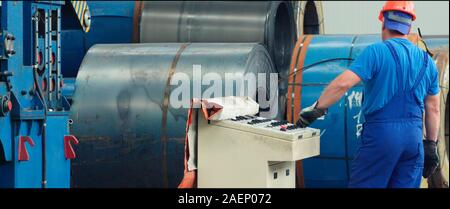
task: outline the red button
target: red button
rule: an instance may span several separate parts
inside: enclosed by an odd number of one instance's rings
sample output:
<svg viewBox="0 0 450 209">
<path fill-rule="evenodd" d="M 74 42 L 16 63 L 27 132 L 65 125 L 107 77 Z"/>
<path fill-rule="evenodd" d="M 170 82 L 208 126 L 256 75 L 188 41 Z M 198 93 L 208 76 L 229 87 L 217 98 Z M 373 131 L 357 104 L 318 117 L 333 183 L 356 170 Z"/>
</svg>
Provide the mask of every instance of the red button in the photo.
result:
<svg viewBox="0 0 450 209">
<path fill-rule="evenodd" d="M 12 109 L 12 103 L 9 99 L 7 102 L 8 111 L 11 111 Z"/>
</svg>

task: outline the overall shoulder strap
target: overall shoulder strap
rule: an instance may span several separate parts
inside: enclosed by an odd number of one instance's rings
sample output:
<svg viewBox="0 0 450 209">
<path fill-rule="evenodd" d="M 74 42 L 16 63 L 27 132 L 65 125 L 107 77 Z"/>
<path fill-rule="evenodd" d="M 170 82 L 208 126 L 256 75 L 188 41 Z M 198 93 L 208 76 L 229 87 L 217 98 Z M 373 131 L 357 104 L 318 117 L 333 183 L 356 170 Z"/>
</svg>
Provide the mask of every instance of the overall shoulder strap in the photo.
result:
<svg viewBox="0 0 450 209">
<path fill-rule="evenodd" d="M 389 41 L 384 41 L 384 44 L 387 46 L 391 53 L 393 57 L 396 64 L 396 67 L 397 81 L 399 85 L 399 91 L 402 91 L 403 87 L 403 77 L 401 71 L 400 61 L 397 53 L 395 49 L 394 48 L 393 44 Z"/>
<path fill-rule="evenodd" d="M 417 87 L 420 82 L 423 78 L 427 68 L 428 68 L 428 63 L 429 61 L 427 52 L 423 51 L 423 55 L 424 63 L 420 71 L 419 72 L 418 76 L 417 76 L 414 84 L 411 90 L 412 91 L 414 91 Z"/>
</svg>

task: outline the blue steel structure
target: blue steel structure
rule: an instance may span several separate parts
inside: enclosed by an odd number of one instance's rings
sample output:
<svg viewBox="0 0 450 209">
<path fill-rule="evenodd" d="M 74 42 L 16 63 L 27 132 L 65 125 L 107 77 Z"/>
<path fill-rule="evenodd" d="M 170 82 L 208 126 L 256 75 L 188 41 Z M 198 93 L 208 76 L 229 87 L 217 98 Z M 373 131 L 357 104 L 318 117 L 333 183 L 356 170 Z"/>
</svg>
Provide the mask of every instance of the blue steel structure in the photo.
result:
<svg viewBox="0 0 450 209">
<path fill-rule="evenodd" d="M 75 78 L 83 58 L 89 48 L 95 44 L 118 43 L 132 43 L 134 9 L 135 1 L 87 1 L 91 16 L 91 24 L 89 32 L 84 33 L 74 15 L 70 11 L 63 13 L 62 20 L 62 31 L 61 35 L 64 48 L 62 52 L 62 57 L 69 57 L 71 58 L 62 60 L 62 73 L 65 78 Z M 66 9 L 71 10 L 71 8 Z"/>
<path fill-rule="evenodd" d="M 131 43 L 133 40 L 133 23 L 134 17 L 135 1 L 87 1 L 91 16 L 91 24 L 89 32 L 85 33 L 81 28 L 77 20 L 70 7 L 63 8 L 61 38 L 64 49 L 62 52 L 62 57 L 70 57 L 70 59 L 63 59 L 61 64 L 62 66 L 62 72 L 64 79 L 63 95 L 67 97 L 70 101 L 75 89 L 75 79 L 83 59 L 89 48 L 96 44 L 117 43 Z"/>
<path fill-rule="evenodd" d="M 0 58 L 0 110 L 0 187 L 29 188 L 52 187 L 63 188 L 70 187 L 70 160 L 76 156 L 70 144 L 77 143 L 77 139 L 69 134 L 69 103 L 61 93 L 62 82 L 61 63 L 61 8 L 65 1 L 1 1 Z"/>
</svg>

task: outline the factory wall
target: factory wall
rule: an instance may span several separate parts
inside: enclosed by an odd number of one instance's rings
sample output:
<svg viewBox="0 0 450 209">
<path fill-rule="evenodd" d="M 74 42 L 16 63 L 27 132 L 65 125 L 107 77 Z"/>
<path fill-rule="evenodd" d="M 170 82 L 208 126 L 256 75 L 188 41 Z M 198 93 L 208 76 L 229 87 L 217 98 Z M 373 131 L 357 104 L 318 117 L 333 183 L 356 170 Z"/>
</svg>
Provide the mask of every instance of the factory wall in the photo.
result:
<svg viewBox="0 0 450 209">
<path fill-rule="evenodd" d="M 380 23 L 378 19 L 379 12 L 385 1 L 323 1 L 322 3 L 324 16 L 325 34 L 371 34 L 380 33 Z M 421 29 L 423 35 L 449 35 L 449 1 L 415 1 L 415 7 L 417 15 L 417 19 L 414 23 L 412 32 L 417 32 L 417 26 Z"/>
</svg>

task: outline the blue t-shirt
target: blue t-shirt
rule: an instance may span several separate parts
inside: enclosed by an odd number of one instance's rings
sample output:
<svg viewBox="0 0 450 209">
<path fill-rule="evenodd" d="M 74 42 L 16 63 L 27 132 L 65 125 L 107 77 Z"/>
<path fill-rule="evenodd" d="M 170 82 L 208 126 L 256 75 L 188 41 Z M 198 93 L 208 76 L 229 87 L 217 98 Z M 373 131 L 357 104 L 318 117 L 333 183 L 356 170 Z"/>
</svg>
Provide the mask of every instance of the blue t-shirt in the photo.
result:
<svg viewBox="0 0 450 209">
<path fill-rule="evenodd" d="M 386 105 L 398 91 L 399 85 L 397 81 L 396 66 L 393 56 L 386 45 L 382 42 L 369 45 L 352 64 L 349 69 L 360 77 L 364 85 L 364 98 L 362 108 L 364 114 L 368 114 L 380 109 Z M 416 78 L 424 63 L 423 55 L 423 51 L 408 40 L 401 38 L 392 38 L 387 41 L 391 41 L 398 55 L 403 77 L 403 89 L 410 90 L 414 85 Z M 415 95 L 420 102 L 421 109 L 424 110 L 424 100 L 427 95 L 435 95 L 439 93 L 439 77 L 436 65 L 430 56 L 427 56 L 428 60 L 428 67 L 425 72 L 422 80 L 418 85 L 415 91 Z"/>
</svg>

